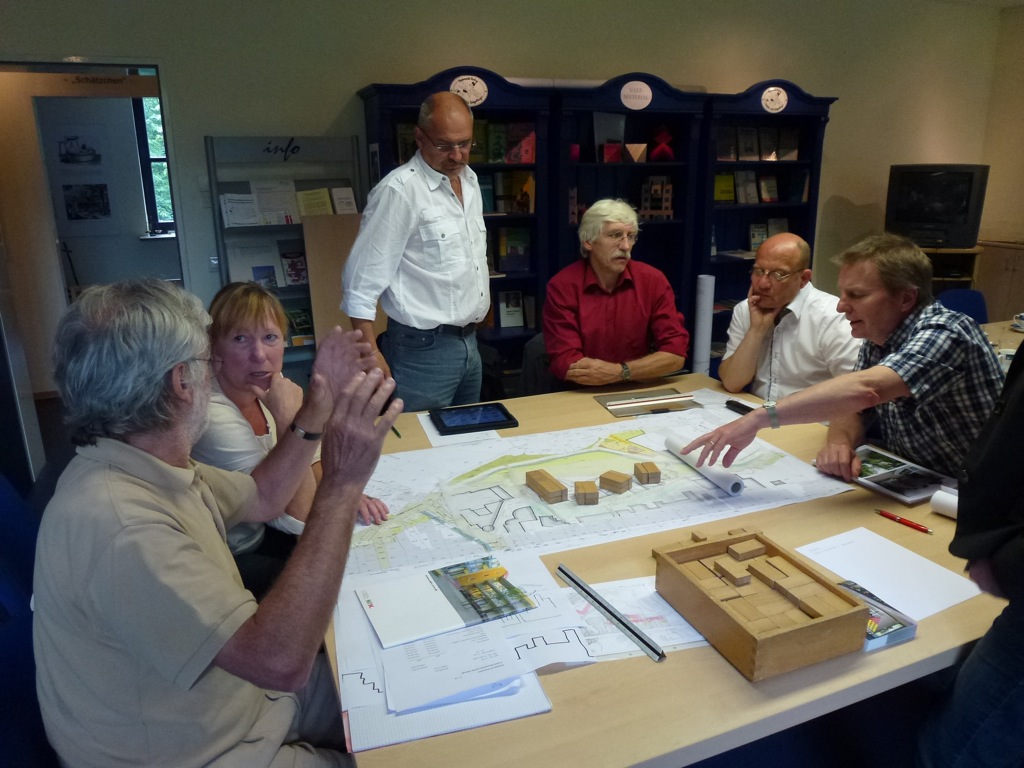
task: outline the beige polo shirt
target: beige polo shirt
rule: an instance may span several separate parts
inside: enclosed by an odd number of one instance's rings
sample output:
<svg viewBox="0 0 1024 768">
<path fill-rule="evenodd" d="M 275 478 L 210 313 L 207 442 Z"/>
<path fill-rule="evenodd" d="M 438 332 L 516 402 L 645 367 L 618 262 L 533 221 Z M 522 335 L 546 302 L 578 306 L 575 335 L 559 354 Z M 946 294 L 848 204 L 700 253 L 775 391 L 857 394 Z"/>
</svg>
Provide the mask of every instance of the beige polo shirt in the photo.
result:
<svg viewBox="0 0 1024 768">
<path fill-rule="evenodd" d="M 36 559 L 34 636 L 38 694 L 49 739 L 68 765 L 99 766 L 268 765 L 284 741 L 296 712 L 296 696 L 263 690 L 211 664 L 219 649 L 258 608 L 254 597 L 244 589 L 225 540 L 225 531 L 254 500 L 256 489 L 251 477 L 194 463 L 189 469 L 175 468 L 121 441 L 101 439 L 97 445 L 80 448 L 60 479 L 42 520 Z"/>
</svg>

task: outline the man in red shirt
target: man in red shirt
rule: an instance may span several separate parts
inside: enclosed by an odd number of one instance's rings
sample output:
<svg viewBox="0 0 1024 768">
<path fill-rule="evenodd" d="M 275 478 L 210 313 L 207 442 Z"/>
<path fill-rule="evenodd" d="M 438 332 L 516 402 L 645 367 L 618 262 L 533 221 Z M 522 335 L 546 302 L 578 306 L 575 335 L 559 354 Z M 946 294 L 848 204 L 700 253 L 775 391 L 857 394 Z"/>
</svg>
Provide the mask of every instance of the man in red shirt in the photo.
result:
<svg viewBox="0 0 1024 768">
<path fill-rule="evenodd" d="M 596 386 L 627 380 L 650 380 L 679 370 L 684 362 L 689 339 L 669 281 L 661 271 L 642 262 L 631 262 L 631 251 L 637 240 L 638 222 L 636 211 L 623 200 L 602 199 L 593 204 L 583 216 L 579 228 L 582 260 L 565 267 L 549 281 L 543 313 L 543 333 L 551 370 L 557 378 L 577 385 Z"/>
</svg>

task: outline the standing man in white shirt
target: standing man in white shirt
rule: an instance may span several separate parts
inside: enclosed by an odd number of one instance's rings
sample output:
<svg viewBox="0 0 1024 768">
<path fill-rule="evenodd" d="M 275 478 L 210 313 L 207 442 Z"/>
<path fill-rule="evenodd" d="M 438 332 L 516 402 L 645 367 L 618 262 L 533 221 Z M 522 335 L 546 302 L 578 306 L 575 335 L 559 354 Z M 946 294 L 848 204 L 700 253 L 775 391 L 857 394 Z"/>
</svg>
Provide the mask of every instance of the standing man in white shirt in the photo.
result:
<svg viewBox="0 0 1024 768">
<path fill-rule="evenodd" d="M 486 316 L 490 301 L 486 249 L 486 236 L 478 178 L 467 164 L 473 141 L 473 114 L 464 100 L 453 92 L 439 92 L 428 97 L 422 105 L 414 134 L 418 150 L 412 159 L 387 175 L 370 193 L 360 231 L 343 272 L 344 293 L 341 308 L 373 346 L 380 367 L 397 381 L 397 393 L 409 411 L 478 402 L 483 377 L 474 326 Z M 379 299 L 389 321 L 378 348 L 372 325 Z"/>
<path fill-rule="evenodd" d="M 838 298 L 811 285 L 810 248 L 803 239 L 793 233 L 781 233 L 766 239 L 758 249 L 751 275 L 751 285 L 747 300 L 735 306 L 729 329 L 726 352 L 719 369 L 719 378 L 729 392 L 738 392 L 746 388 L 753 394 L 767 400 L 779 399 L 814 384 L 853 371 L 861 343 L 851 335 L 850 322 L 837 310 Z"/>
</svg>

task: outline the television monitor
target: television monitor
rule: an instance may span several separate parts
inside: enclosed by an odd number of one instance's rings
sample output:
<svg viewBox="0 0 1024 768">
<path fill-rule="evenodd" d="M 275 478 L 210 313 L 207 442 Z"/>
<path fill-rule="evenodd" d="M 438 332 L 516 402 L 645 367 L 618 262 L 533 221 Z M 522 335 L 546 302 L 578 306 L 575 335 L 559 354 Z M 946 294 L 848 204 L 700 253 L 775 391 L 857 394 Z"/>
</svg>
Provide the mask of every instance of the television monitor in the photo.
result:
<svg viewBox="0 0 1024 768">
<path fill-rule="evenodd" d="M 892 165 L 890 171 L 885 220 L 885 231 L 906 236 L 922 247 L 935 248 L 973 248 L 977 243 L 989 169 L 988 165 L 950 164 L 926 164 L 922 165 Z"/>
</svg>

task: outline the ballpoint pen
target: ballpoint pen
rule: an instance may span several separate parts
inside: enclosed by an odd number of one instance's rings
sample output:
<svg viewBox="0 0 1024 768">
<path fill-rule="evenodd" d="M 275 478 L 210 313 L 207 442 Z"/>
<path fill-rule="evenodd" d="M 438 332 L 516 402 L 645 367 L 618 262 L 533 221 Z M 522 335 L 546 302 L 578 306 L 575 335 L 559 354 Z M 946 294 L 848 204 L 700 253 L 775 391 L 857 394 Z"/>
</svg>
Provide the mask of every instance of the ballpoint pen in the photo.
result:
<svg viewBox="0 0 1024 768">
<path fill-rule="evenodd" d="M 391 430 L 400 440 L 402 436 L 400 433 L 394 425 L 392 425 Z"/>
<path fill-rule="evenodd" d="M 933 530 L 919 523 L 907 519 L 886 510 L 876 508 L 876 512 L 880 515 L 888 519 L 902 524 L 906 526 L 925 533 L 932 534 Z"/>
</svg>

